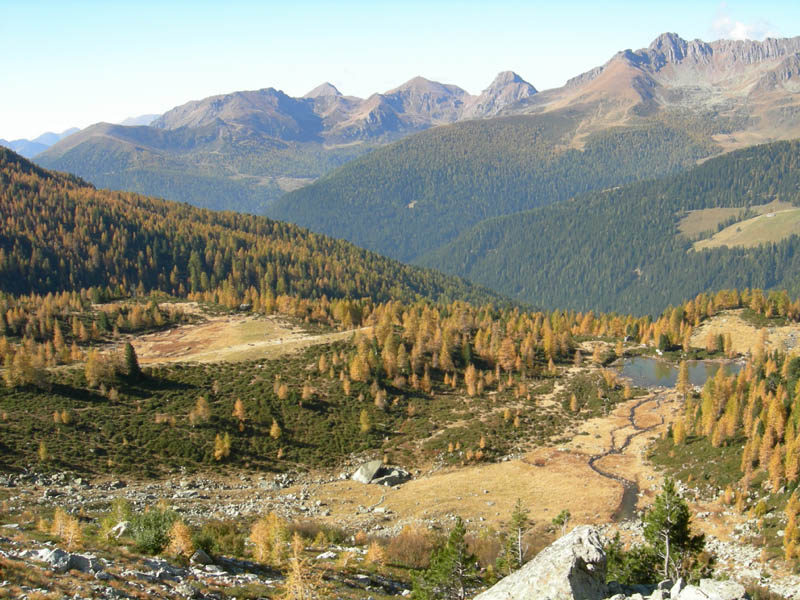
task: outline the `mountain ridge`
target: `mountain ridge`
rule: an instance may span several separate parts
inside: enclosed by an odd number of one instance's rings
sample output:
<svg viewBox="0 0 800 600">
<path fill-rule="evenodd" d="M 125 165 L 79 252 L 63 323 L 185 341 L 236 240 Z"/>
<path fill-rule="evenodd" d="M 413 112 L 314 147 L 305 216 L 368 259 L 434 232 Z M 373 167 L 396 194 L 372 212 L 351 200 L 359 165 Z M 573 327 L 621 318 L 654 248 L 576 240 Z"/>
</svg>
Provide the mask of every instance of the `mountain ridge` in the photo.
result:
<svg viewBox="0 0 800 600">
<path fill-rule="evenodd" d="M 762 42 L 684 40 L 675 33 L 664 33 L 645 48 L 619 51 L 602 65 L 570 79 L 563 87 L 540 91 L 513 72 L 501 72 L 480 95 L 472 96 L 458 86 L 416 77 L 392 89 L 363 98 L 344 95 L 328 82 L 296 99 L 274 88 L 222 94 L 176 106 L 153 123 L 153 128 L 182 133 L 145 138 L 164 142 L 148 144 L 145 152 L 130 143 L 131 134 L 92 130 L 77 143 L 67 138 L 36 157 L 45 167 L 73 171 L 99 185 L 154 194 L 207 207 L 262 212 L 285 193 L 305 186 L 351 160 L 410 135 L 471 120 L 489 120 L 510 116 L 531 116 L 560 119 L 567 112 L 574 122 L 552 146 L 556 154 L 567 148 L 582 149 L 590 135 L 622 126 L 641 127 L 641 120 L 670 112 L 700 115 L 700 129 L 717 148 L 714 153 L 800 135 L 800 57 L 800 38 L 769 39 Z M 722 132 L 716 122 L 731 123 Z"/>
</svg>

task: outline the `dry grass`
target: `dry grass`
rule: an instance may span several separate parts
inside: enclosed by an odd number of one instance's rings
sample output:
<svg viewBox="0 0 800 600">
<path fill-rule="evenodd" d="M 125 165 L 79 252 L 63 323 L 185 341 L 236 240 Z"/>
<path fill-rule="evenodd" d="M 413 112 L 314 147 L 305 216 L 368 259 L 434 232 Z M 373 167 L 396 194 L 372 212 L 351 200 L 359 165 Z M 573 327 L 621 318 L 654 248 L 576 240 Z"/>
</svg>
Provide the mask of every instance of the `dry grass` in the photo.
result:
<svg viewBox="0 0 800 600">
<path fill-rule="evenodd" d="M 736 353 L 743 354 L 754 351 L 757 346 L 761 329 L 744 321 L 741 317 L 742 310 L 723 311 L 712 318 L 705 321 L 692 334 L 691 343 L 692 347 L 705 348 L 709 331 L 714 335 L 730 333 L 733 349 Z M 790 324 L 783 326 L 776 326 L 767 328 L 767 343 L 768 349 L 780 349 L 786 351 L 794 350 L 800 339 L 800 324 Z"/>
<path fill-rule="evenodd" d="M 222 316 L 207 316 L 206 321 L 202 323 L 182 326 L 166 331 L 137 337 L 132 343 L 141 364 L 185 362 L 235 362 L 263 358 L 275 358 L 311 346 L 348 338 L 353 335 L 352 331 L 313 335 L 278 317 L 266 317 L 247 315 L 226 315 Z"/>
<path fill-rule="evenodd" d="M 795 208 L 765 213 L 729 226 L 720 231 L 710 238 L 696 242 L 692 247 L 696 251 L 720 247 L 741 247 L 748 248 L 757 246 L 764 243 L 777 242 L 794 234 L 800 233 L 800 209 Z"/>
<path fill-rule="evenodd" d="M 680 233 L 687 237 L 692 238 L 702 233 L 714 230 L 723 222 L 740 214 L 744 210 L 740 207 L 732 208 L 713 208 L 690 211 L 680 222 L 678 226 Z M 750 210 L 761 215 L 794 209 L 794 205 L 784 202 L 774 201 L 767 204 L 750 207 Z"/>
<path fill-rule="evenodd" d="M 620 405 L 608 416 L 588 420 L 579 424 L 571 435 L 571 440 L 556 447 L 539 448 L 517 459 L 498 463 L 438 469 L 414 479 L 396 489 L 345 481 L 338 481 L 321 485 L 315 491 L 315 498 L 322 500 L 332 512 L 326 520 L 357 527 L 363 516 L 356 515 L 358 507 L 381 506 L 392 511 L 401 523 L 416 523 L 445 519 L 452 514 L 459 515 L 483 526 L 499 528 L 507 521 L 518 498 L 529 508 L 534 522 L 547 523 L 565 508 L 571 511 L 575 523 L 607 523 L 619 505 L 623 490 L 620 483 L 601 476 L 588 466 L 589 459 L 609 448 L 613 435 L 618 448 L 633 430 L 627 421 L 630 408 L 637 399 Z M 643 489 L 657 486 L 662 477 L 643 459 L 646 446 L 653 437 L 659 435 L 679 411 L 679 401 L 675 394 L 669 394 L 659 407 L 655 401 L 645 402 L 636 410 L 636 422 L 641 428 L 660 423 L 662 413 L 665 424 L 634 438 L 626 452 L 602 460 L 602 468 L 639 483 Z M 642 503 L 647 504 L 653 495 L 648 490 Z M 286 493 L 299 493 L 300 487 L 286 489 Z"/>
</svg>

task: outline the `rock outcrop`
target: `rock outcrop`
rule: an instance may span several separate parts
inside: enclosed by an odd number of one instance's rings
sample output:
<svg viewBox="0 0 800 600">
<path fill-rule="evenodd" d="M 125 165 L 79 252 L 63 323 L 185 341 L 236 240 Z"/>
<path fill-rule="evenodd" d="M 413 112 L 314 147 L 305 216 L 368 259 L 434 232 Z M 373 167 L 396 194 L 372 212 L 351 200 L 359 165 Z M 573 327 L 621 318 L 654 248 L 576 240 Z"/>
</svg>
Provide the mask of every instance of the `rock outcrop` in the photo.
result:
<svg viewBox="0 0 800 600">
<path fill-rule="evenodd" d="M 609 593 L 605 582 L 606 574 L 606 559 L 601 538 L 597 530 L 589 526 L 579 526 L 543 550 L 532 560 L 519 570 L 503 579 L 490 589 L 476 597 L 475 600 L 603 600 Z"/>
<path fill-rule="evenodd" d="M 675 582 L 667 580 L 655 585 L 622 585 L 615 583 L 606 584 L 606 558 L 601 537 L 595 528 L 588 526 L 579 526 L 549 546 L 519 570 L 503 579 L 490 589 L 476 596 L 474 600 L 749 600 L 743 585 L 731 581 L 701 580 L 698 585 L 685 585 L 683 578 Z"/>
<path fill-rule="evenodd" d="M 400 484 L 410 479 L 410 474 L 405 470 L 395 467 L 384 466 L 380 460 L 373 460 L 362 465 L 351 477 L 352 480 L 362 483 L 368 484 L 370 483 L 380 485 L 391 486 Z"/>
</svg>

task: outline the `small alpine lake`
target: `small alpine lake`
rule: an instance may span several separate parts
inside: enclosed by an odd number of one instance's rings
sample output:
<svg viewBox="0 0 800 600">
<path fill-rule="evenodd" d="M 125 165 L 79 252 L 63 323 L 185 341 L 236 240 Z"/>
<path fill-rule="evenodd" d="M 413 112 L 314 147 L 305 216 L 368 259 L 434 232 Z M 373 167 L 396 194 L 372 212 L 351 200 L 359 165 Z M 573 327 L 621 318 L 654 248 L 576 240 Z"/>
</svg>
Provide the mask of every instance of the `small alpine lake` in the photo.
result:
<svg viewBox="0 0 800 600">
<path fill-rule="evenodd" d="M 646 357 L 625 358 L 621 363 L 616 365 L 622 377 L 630 379 L 634 386 L 646 388 L 661 387 L 674 387 L 677 381 L 678 373 L 678 365 L 658 358 Z M 741 364 L 731 361 L 707 361 L 688 361 L 690 383 L 695 386 L 703 386 L 709 377 L 714 377 L 719 369 L 723 368 L 728 375 L 737 373 L 743 368 Z"/>
</svg>

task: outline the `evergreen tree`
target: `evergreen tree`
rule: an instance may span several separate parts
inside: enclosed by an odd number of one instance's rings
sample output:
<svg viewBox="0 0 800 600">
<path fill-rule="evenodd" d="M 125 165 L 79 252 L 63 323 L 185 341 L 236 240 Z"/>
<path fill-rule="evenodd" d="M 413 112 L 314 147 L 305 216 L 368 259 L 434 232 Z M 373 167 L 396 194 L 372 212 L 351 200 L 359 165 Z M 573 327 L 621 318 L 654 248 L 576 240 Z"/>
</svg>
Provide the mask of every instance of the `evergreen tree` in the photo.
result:
<svg viewBox="0 0 800 600">
<path fill-rule="evenodd" d="M 691 531 L 691 519 L 687 503 L 679 496 L 673 480 L 667 477 L 662 487 L 662 493 L 656 497 L 652 507 L 644 517 L 644 537 L 656 555 L 663 563 L 663 578 L 684 576 L 688 574 L 694 560 L 704 547 L 705 542 L 703 534 L 693 535 Z"/>
<path fill-rule="evenodd" d="M 421 576 L 415 579 L 413 591 L 411 595 L 412 600 L 463 600 L 467 598 L 468 590 L 479 581 L 477 566 L 477 559 L 468 551 L 465 539 L 466 528 L 460 516 L 449 535 L 447 542 L 433 552 L 429 568 L 423 572 Z"/>
<path fill-rule="evenodd" d="M 124 364 L 125 374 L 133 378 L 139 378 L 141 375 L 141 371 L 135 350 L 130 342 L 126 342 L 124 349 Z"/>
</svg>

